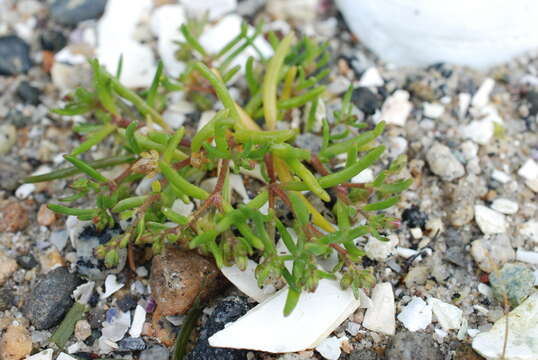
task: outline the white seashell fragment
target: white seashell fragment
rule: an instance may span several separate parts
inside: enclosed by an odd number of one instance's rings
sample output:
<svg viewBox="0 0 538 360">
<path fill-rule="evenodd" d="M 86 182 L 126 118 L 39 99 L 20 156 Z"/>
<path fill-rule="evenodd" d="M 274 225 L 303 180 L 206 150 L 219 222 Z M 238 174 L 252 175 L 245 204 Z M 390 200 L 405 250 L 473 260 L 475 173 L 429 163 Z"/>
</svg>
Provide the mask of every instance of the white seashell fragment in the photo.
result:
<svg viewBox="0 0 538 360">
<path fill-rule="evenodd" d="M 391 284 L 387 282 L 376 285 L 372 292 L 372 301 L 373 303 L 371 307 L 367 309 L 362 325 L 367 329 L 383 333 L 389 335 L 394 335 L 395 331 L 395 309 L 394 296 Z"/>
</svg>

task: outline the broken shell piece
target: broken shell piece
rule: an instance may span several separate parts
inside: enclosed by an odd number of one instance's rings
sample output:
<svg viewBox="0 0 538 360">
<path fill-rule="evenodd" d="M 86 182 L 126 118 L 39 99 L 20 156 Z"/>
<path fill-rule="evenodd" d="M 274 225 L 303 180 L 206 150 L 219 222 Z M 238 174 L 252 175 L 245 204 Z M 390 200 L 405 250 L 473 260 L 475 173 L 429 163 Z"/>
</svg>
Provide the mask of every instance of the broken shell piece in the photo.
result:
<svg viewBox="0 0 538 360">
<path fill-rule="evenodd" d="M 433 312 L 444 331 L 448 331 L 452 329 L 457 329 L 461 326 L 462 318 L 462 310 L 451 304 L 446 303 L 438 299 L 432 297 L 428 299 L 428 304 L 432 306 Z"/>
<path fill-rule="evenodd" d="M 242 292 L 258 302 L 262 302 L 272 295 L 275 291 L 274 287 L 270 285 L 259 289 L 255 275 L 255 271 L 257 264 L 252 260 L 248 260 L 246 269 L 242 271 L 235 265 L 227 267 L 223 267 L 220 269 L 223 275 Z"/>
<path fill-rule="evenodd" d="M 105 280 L 105 292 L 106 293 L 102 294 L 101 298 L 106 298 L 122 288 L 125 285 L 118 282 L 117 279 L 116 275 L 108 275 L 106 279 Z"/>
<path fill-rule="evenodd" d="M 372 306 L 367 309 L 362 326 L 363 325 L 367 329 L 383 333 L 389 335 L 395 335 L 395 306 L 392 286 L 389 282 L 376 285 L 372 292 Z"/>
<path fill-rule="evenodd" d="M 134 338 L 140 337 L 144 324 L 146 317 L 146 313 L 145 309 L 141 306 L 137 304 L 133 318 L 132 324 L 130 329 L 129 334 Z"/>
<path fill-rule="evenodd" d="M 122 312 L 115 309 L 110 309 L 107 315 L 107 319 L 110 315 L 111 318 L 106 320 L 103 324 L 102 336 L 111 341 L 116 342 L 122 339 L 127 332 L 129 328 L 131 323 L 131 319 L 130 312 Z"/>
<path fill-rule="evenodd" d="M 78 302 L 85 305 L 87 304 L 93 293 L 94 285 L 95 287 L 95 282 L 91 281 L 77 287 L 73 292 L 73 298 Z"/>
<path fill-rule="evenodd" d="M 53 355 L 53 351 L 52 349 L 48 349 L 40 352 L 31 356 L 27 357 L 27 360 L 51 360 Z"/>
<path fill-rule="evenodd" d="M 358 308 L 359 304 L 350 290 L 342 291 L 337 281 L 321 279 L 315 293 L 306 293 L 302 294 L 296 307 L 290 315 L 285 318 L 283 311 L 288 291 L 287 287 L 279 291 L 251 310 L 245 315 L 209 338 L 209 345 L 219 347 L 256 350 L 274 353 L 295 352 L 316 347 L 338 326 Z"/>
<path fill-rule="evenodd" d="M 346 336 L 339 338 L 333 336 L 328 338 L 321 342 L 321 344 L 316 347 L 316 351 L 318 351 L 325 359 L 330 360 L 339 360 L 341 353 L 340 345 L 341 347 L 342 342 L 349 340 Z"/>
<path fill-rule="evenodd" d="M 425 329 L 432 321 L 432 309 L 431 305 L 427 305 L 425 301 L 418 297 L 414 297 L 403 309 L 397 317 L 400 322 L 409 330 L 413 332 Z"/>
</svg>

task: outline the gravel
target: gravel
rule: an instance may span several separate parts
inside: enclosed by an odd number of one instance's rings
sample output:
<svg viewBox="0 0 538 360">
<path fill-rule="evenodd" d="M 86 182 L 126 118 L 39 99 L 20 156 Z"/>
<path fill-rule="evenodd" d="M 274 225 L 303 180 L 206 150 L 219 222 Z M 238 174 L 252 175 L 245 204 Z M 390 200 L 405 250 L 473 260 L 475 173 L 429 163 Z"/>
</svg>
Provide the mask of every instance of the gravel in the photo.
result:
<svg viewBox="0 0 538 360">
<path fill-rule="evenodd" d="M 413 360 L 417 359 L 440 360 L 444 359 L 443 355 L 432 337 L 427 334 L 421 333 L 414 333 L 406 331 L 402 331 L 394 336 L 386 352 L 386 360 Z"/>
<path fill-rule="evenodd" d="M 57 22 L 64 25 L 73 26 L 77 25 L 81 21 L 99 18 L 103 13 L 107 2 L 107 0 L 55 0 L 50 7 L 50 14 L 52 19 Z"/>
<path fill-rule="evenodd" d="M 0 75 L 14 75 L 27 72 L 32 67 L 32 61 L 30 57 L 29 47 L 27 43 L 19 37 L 12 35 L 0 37 Z"/>
</svg>

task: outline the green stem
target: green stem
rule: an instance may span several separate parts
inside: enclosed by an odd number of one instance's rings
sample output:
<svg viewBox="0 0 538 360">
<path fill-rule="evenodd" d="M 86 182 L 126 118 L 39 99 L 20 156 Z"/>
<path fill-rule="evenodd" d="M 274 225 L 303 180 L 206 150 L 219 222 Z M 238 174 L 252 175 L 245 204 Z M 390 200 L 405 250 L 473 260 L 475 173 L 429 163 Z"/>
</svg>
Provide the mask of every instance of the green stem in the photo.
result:
<svg viewBox="0 0 538 360">
<path fill-rule="evenodd" d="M 106 124 L 99 130 L 93 134 L 85 141 L 72 151 L 71 155 L 75 156 L 85 152 L 95 145 L 96 145 L 102 141 L 118 127 L 112 124 Z"/>
<path fill-rule="evenodd" d="M 82 319 L 84 314 L 87 310 L 87 307 L 81 303 L 75 302 L 59 326 L 49 340 L 51 342 L 56 344 L 58 348 L 63 349 L 65 345 L 74 332 L 76 322 Z"/>
</svg>

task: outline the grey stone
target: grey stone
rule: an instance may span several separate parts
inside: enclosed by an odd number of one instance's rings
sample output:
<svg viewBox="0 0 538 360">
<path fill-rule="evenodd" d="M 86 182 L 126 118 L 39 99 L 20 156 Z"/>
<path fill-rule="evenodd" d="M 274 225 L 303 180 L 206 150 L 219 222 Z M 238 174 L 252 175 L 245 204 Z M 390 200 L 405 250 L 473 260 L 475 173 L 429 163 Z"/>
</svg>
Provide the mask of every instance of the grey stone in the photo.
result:
<svg viewBox="0 0 538 360">
<path fill-rule="evenodd" d="M 17 264 L 22 268 L 26 270 L 30 270 L 36 266 L 38 265 L 38 263 L 34 256 L 30 253 L 26 254 L 20 255 L 16 257 Z"/>
<path fill-rule="evenodd" d="M 108 0 L 55 0 L 50 8 L 50 14 L 53 20 L 63 25 L 74 26 L 80 22 L 86 20 L 99 18 L 103 14 L 107 1 Z"/>
<path fill-rule="evenodd" d="M 516 307 L 530 295 L 534 288 L 534 275 L 532 271 L 525 266 L 520 264 L 513 264 L 509 263 L 504 265 L 500 271 L 494 271 L 490 274 L 489 278 L 493 293 L 500 302 L 504 301 L 505 295 L 512 307 Z"/>
<path fill-rule="evenodd" d="M 452 181 L 465 175 L 465 170 L 463 166 L 456 158 L 448 147 L 440 143 L 436 143 L 427 151 L 426 158 L 432 172 L 440 177 L 445 181 Z"/>
<path fill-rule="evenodd" d="M 0 189 L 7 191 L 14 191 L 22 183 L 22 179 L 27 175 L 26 171 L 14 160 L 10 159 L 6 156 L 0 156 Z"/>
<path fill-rule="evenodd" d="M 5 287 L 0 289 L 0 311 L 5 311 L 10 309 L 15 303 L 15 298 L 12 289 L 6 288 Z"/>
<path fill-rule="evenodd" d="M 374 350 L 370 349 L 364 349 L 362 350 L 356 351 L 350 354 L 348 358 L 348 360 L 380 360 L 381 358 Z"/>
<path fill-rule="evenodd" d="M 503 234 L 499 235 L 494 235 L 473 241 L 471 245 L 471 254 L 480 269 L 489 273 L 494 271 L 507 262 L 515 259 L 515 252 L 511 245 L 510 238 L 506 235 Z"/>
<path fill-rule="evenodd" d="M 67 40 L 63 33 L 59 31 L 53 30 L 46 30 L 41 33 L 40 37 L 40 41 L 41 47 L 45 50 L 53 52 L 57 52 L 64 48 L 67 44 Z"/>
<path fill-rule="evenodd" d="M 301 148 L 308 150 L 315 154 L 319 153 L 321 149 L 323 141 L 321 137 L 315 135 L 310 133 L 305 133 L 297 136 L 296 141 L 296 145 Z"/>
<path fill-rule="evenodd" d="M 129 337 L 127 337 L 119 341 L 119 350 L 122 351 L 138 351 L 143 350 L 147 347 L 143 339 L 139 337 L 137 338 Z"/>
<path fill-rule="evenodd" d="M 445 358 L 437 346 L 431 334 L 419 333 L 418 332 L 414 333 L 408 331 L 404 331 L 396 334 L 393 338 L 385 354 L 386 356 L 386 360 L 414 360 L 419 359 L 438 360 L 436 359 L 442 360 Z"/>
<path fill-rule="evenodd" d="M 376 111 L 376 110 L 380 108 L 381 104 L 379 97 L 366 87 L 360 87 L 353 90 L 352 95 L 352 101 L 355 106 L 362 111 L 367 115 L 373 115 Z"/>
<path fill-rule="evenodd" d="M 15 93 L 18 98 L 24 103 L 33 105 L 37 105 L 41 102 L 39 98 L 41 94 L 41 90 L 35 87 L 31 86 L 28 81 L 22 81 L 17 88 Z"/>
<path fill-rule="evenodd" d="M 247 360 L 246 351 L 240 350 L 209 347 L 208 338 L 224 328 L 225 324 L 236 320 L 247 312 L 249 308 L 246 298 L 235 296 L 226 299 L 218 304 L 202 329 L 198 340 L 191 353 L 187 356 L 186 360 L 206 360 L 210 359 L 229 360 Z"/>
<path fill-rule="evenodd" d="M 32 64 L 30 56 L 30 49 L 27 43 L 19 37 L 12 35 L 0 37 L 0 75 L 5 75 L 9 76 L 27 72 L 31 68 Z"/>
<path fill-rule="evenodd" d="M 168 360 L 169 358 L 169 350 L 163 346 L 157 345 L 143 351 L 140 355 L 139 360 Z"/>
<path fill-rule="evenodd" d="M 71 297 L 72 292 L 80 283 L 78 276 L 69 272 L 66 267 L 59 267 L 42 276 L 38 279 L 37 284 L 34 286 L 24 309 L 24 313 L 34 326 L 38 330 L 48 329 L 56 325 L 62 320 L 64 315 L 74 303 Z"/>
</svg>

